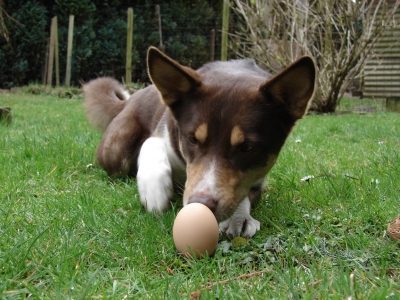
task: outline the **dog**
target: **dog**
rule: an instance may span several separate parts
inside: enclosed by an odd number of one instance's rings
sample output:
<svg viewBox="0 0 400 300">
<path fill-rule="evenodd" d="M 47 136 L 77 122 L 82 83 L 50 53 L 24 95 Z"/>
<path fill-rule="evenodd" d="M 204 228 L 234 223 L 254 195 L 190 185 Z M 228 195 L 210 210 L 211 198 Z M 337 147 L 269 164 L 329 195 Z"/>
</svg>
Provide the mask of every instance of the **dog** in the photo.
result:
<svg viewBox="0 0 400 300">
<path fill-rule="evenodd" d="M 89 122 L 104 133 L 97 150 L 97 162 L 111 176 L 136 176 L 141 203 L 150 212 L 162 213 L 168 208 L 176 186 L 183 188 L 183 205 L 198 202 L 207 206 L 214 214 L 219 224 L 220 231 L 232 237 L 239 236 L 250 238 L 260 229 L 260 223 L 250 215 L 250 209 L 262 196 L 265 177 L 278 158 L 278 154 L 296 123 L 306 113 L 314 93 L 316 73 L 314 60 L 307 56 L 302 57 L 274 76 L 258 67 L 253 59 L 211 62 L 196 70 L 181 65 L 154 47 L 150 47 L 147 54 L 147 67 L 149 76 L 153 84 L 134 93 L 130 98 L 117 81 L 111 78 L 97 78 L 84 85 L 84 105 Z"/>
</svg>

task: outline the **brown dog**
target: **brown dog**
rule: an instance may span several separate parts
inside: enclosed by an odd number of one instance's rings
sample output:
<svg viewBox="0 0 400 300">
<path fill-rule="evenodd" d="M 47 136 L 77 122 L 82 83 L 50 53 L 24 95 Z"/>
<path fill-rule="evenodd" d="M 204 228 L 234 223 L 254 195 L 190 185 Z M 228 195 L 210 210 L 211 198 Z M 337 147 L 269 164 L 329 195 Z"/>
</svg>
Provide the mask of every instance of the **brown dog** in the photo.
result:
<svg viewBox="0 0 400 300">
<path fill-rule="evenodd" d="M 108 78 L 95 79 L 84 86 L 86 112 L 90 122 L 104 133 L 97 151 L 98 163 L 111 175 L 129 175 L 136 176 L 141 201 L 148 211 L 162 212 L 168 208 L 173 194 L 173 181 L 184 186 L 183 205 L 194 202 L 203 203 L 211 209 L 220 223 L 220 229 L 228 235 L 235 236 L 242 234 L 247 238 L 253 236 L 260 227 L 259 222 L 250 216 L 250 205 L 261 196 L 265 176 L 274 164 L 285 141 L 298 119 L 303 117 L 314 93 L 315 77 L 315 68 L 312 58 L 302 57 L 274 77 L 261 69 L 250 59 L 208 63 L 197 71 L 181 65 L 151 46 L 148 52 L 148 72 L 154 85 L 138 91 L 128 99 L 124 91 L 115 80 Z"/>
</svg>

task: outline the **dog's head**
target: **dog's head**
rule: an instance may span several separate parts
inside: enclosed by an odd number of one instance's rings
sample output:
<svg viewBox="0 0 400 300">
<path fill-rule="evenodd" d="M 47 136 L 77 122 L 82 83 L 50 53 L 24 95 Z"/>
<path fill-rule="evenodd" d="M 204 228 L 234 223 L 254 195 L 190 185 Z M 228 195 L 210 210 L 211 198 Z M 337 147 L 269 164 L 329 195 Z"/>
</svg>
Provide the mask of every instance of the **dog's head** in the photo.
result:
<svg viewBox="0 0 400 300">
<path fill-rule="evenodd" d="M 180 149 L 187 166 L 187 178 L 184 194 L 184 204 L 192 202 L 202 202 L 211 208 L 219 222 L 231 216 L 241 201 L 247 197 L 251 188 L 262 183 L 265 176 L 274 164 L 285 141 L 296 121 L 304 115 L 314 92 L 315 68 L 312 58 L 303 57 L 270 79 L 266 78 L 260 69 L 254 71 L 247 65 L 238 63 L 226 66 L 220 63 L 207 65 L 197 71 L 181 65 L 154 48 L 150 48 L 148 54 L 148 71 L 152 81 L 160 93 L 162 100 L 170 109 L 178 124 Z"/>
</svg>

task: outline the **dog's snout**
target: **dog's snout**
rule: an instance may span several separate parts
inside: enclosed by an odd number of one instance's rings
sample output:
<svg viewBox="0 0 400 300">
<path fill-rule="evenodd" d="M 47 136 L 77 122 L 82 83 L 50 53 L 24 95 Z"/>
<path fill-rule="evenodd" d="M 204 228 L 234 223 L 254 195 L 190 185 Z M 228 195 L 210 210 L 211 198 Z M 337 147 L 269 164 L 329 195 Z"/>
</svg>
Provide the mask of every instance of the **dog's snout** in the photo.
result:
<svg viewBox="0 0 400 300">
<path fill-rule="evenodd" d="M 189 197 L 188 203 L 200 203 L 206 206 L 213 212 L 216 210 L 217 205 L 217 201 L 213 198 L 211 196 L 199 195 L 194 195 Z"/>
</svg>

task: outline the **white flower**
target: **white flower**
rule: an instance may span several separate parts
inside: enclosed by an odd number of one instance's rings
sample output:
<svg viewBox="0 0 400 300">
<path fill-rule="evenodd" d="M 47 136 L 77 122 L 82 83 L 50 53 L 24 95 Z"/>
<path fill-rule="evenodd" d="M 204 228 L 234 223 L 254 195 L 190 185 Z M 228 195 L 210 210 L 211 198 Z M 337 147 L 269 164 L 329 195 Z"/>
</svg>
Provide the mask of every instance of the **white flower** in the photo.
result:
<svg viewBox="0 0 400 300">
<path fill-rule="evenodd" d="M 371 179 L 371 184 L 376 184 L 377 186 L 380 182 L 379 179 Z"/>
<path fill-rule="evenodd" d="M 306 182 L 310 181 L 310 179 L 316 178 L 312 175 L 308 175 L 299 180 L 302 182 Z"/>
</svg>

